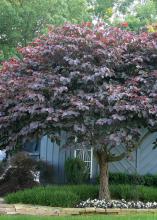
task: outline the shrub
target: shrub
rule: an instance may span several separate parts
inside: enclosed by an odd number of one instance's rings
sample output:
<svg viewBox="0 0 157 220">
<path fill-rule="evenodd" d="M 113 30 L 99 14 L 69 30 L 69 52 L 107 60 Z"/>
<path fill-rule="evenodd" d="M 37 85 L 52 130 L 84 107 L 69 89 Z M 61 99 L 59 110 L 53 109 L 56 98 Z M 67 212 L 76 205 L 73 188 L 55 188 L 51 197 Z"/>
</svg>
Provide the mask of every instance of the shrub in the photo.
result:
<svg viewBox="0 0 157 220">
<path fill-rule="evenodd" d="M 69 159 L 65 161 L 65 172 L 67 180 L 68 183 L 73 184 L 80 184 L 85 182 L 88 178 L 89 174 L 88 175 L 88 170 L 86 166 L 84 161 L 83 161 L 78 158 L 73 158 L 75 159 Z"/>
<path fill-rule="evenodd" d="M 52 184 L 53 182 L 53 165 L 52 165 L 47 162 L 43 161 L 39 161 L 38 164 L 38 168 L 40 172 L 40 183 L 43 185 Z"/>
<path fill-rule="evenodd" d="M 123 184 L 136 185 L 153 186 L 157 186 L 157 175 L 150 175 L 152 174 L 142 175 L 131 174 L 121 173 L 109 173 L 109 180 L 110 184 Z M 98 176 L 96 182 L 99 183 L 99 178 Z"/>
<path fill-rule="evenodd" d="M 10 161 L 10 165 L 13 167 L 15 167 L 14 172 L 10 178 L 10 181 L 14 181 L 15 187 L 16 185 L 20 188 L 19 189 L 24 187 L 28 188 L 35 185 L 34 176 L 34 172 L 38 171 L 37 170 L 37 162 L 30 157 L 27 153 L 23 152 L 19 152 L 13 156 Z"/>
<path fill-rule="evenodd" d="M 109 180 L 111 184 L 128 184 L 133 185 L 131 184 L 135 185 L 133 184 L 137 185 L 141 185 L 145 184 L 144 176 L 139 175 L 135 174 L 131 174 L 119 173 L 110 173 L 109 176 Z"/>
<path fill-rule="evenodd" d="M 11 158 L 10 162 L 7 164 L 2 176 L 0 180 L 0 196 L 2 196 L 8 193 L 17 191 L 18 190 L 26 188 L 31 188 L 36 185 L 38 185 L 38 183 L 34 181 L 34 174 L 33 174 L 36 170 L 36 166 L 37 166 L 36 162 L 32 159 L 25 153 L 21 152 L 20 152 L 15 155 L 15 156 Z"/>
</svg>

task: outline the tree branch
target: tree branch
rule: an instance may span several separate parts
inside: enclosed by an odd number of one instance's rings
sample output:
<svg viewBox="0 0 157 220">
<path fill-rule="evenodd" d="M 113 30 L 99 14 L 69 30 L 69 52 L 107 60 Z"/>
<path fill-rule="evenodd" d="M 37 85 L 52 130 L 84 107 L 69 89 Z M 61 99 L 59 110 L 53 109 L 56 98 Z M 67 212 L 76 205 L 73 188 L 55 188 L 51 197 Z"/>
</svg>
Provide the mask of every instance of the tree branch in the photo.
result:
<svg viewBox="0 0 157 220">
<path fill-rule="evenodd" d="M 145 139 L 147 137 L 148 137 L 151 132 L 149 131 L 147 131 L 146 134 L 144 134 L 136 145 L 135 144 L 131 151 L 127 152 L 124 152 L 119 155 L 114 155 L 116 156 L 109 154 L 107 158 L 108 162 L 113 162 L 121 160 L 125 157 L 130 153 L 131 153 L 136 150 Z"/>
<path fill-rule="evenodd" d="M 107 158 L 108 162 L 113 162 L 121 160 L 125 157 L 126 157 L 127 154 L 123 152 L 124 153 L 119 154 L 121 155 L 112 156 L 114 155 L 109 155 Z"/>
</svg>

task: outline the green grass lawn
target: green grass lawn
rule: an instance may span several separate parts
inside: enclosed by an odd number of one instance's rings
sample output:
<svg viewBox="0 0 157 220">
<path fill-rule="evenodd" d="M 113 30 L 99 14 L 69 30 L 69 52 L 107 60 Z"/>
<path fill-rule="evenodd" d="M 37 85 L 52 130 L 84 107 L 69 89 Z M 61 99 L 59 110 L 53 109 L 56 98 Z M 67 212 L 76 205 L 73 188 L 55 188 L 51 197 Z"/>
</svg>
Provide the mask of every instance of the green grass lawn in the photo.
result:
<svg viewBox="0 0 157 220">
<path fill-rule="evenodd" d="M 77 216 L 69 217 L 71 216 L 65 217 L 42 217 L 24 216 L 0 216 L 0 220 L 155 220 L 157 219 L 157 215 L 143 215 L 125 216 L 114 216 L 96 215 L 93 215 L 89 216 Z"/>
</svg>

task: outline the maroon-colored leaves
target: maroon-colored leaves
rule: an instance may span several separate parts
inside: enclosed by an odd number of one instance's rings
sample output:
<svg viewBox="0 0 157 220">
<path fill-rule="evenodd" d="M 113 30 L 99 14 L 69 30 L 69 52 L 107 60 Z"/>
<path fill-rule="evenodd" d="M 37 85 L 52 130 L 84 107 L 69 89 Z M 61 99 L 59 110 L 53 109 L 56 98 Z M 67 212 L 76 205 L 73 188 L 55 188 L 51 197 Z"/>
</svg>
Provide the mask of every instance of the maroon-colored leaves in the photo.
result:
<svg viewBox="0 0 157 220">
<path fill-rule="evenodd" d="M 13 59 L 8 62 L 4 62 L 2 70 L 0 72 L 0 144 L 2 148 L 8 146 L 12 147 L 17 143 L 21 143 L 26 138 L 35 135 L 51 134 L 62 130 L 67 131 L 71 138 L 71 142 L 91 144 L 96 148 L 100 148 L 106 145 L 110 149 L 121 144 L 125 145 L 128 150 L 134 148 L 140 136 L 140 127 L 157 129 L 157 38 L 155 34 L 150 35 L 146 33 L 137 34 L 121 30 L 117 28 L 107 27 L 103 24 L 93 27 L 88 23 L 81 26 L 67 24 L 62 27 L 56 28 L 46 36 L 42 36 L 25 48 L 19 50 L 22 56 L 22 60 Z"/>
</svg>

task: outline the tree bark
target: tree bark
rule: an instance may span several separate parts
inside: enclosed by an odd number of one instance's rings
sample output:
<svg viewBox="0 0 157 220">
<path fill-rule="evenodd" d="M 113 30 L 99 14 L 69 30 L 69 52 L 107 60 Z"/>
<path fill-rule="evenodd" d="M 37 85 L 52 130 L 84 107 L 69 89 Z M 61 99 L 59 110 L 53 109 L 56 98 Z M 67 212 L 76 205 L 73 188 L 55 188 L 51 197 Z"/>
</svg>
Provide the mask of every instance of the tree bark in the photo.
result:
<svg viewBox="0 0 157 220">
<path fill-rule="evenodd" d="M 100 170 L 100 183 L 99 194 L 99 198 L 100 200 L 104 199 L 108 201 L 109 200 L 110 200 L 109 182 L 108 167 L 108 162 L 103 152 L 99 152 L 98 154 L 97 152 L 97 156 Z"/>
</svg>

